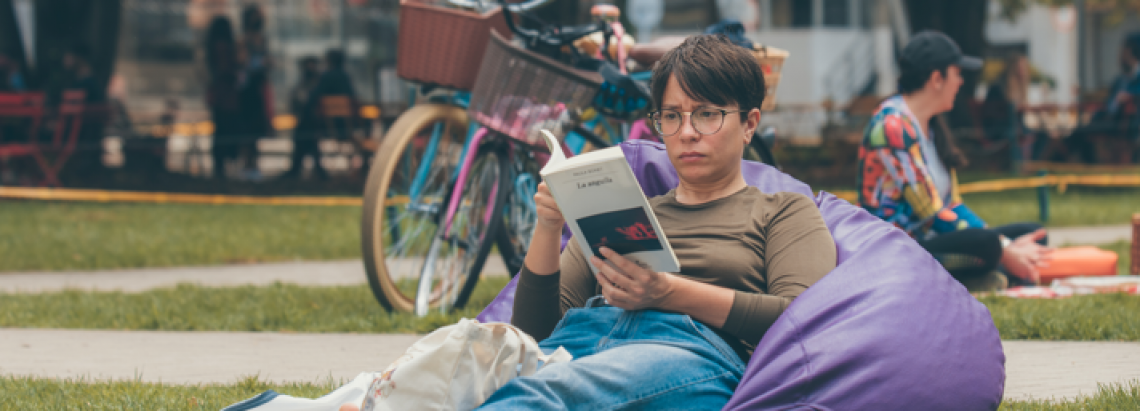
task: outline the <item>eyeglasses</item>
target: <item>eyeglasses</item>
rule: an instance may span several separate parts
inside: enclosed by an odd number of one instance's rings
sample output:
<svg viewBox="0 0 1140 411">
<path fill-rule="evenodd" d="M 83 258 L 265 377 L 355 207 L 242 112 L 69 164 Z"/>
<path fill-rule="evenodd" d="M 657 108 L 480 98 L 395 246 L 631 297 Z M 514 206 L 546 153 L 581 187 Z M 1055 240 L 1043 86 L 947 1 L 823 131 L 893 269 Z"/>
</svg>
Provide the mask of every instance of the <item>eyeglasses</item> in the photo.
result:
<svg viewBox="0 0 1140 411">
<path fill-rule="evenodd" d="M 727 110 L 715 108 L 699 108 L 691 112 L 685 112 L 669 109 L 660 110 L 650 113 L 649 117 L 658 133 L 663 137 L 673 136 L 679 132 L 683 123 L 683 115 L 688 114 L 690 118 L 690 122 L 696 132 L 702 135 L 709 135 L 714 134 L 722 128 L 725 117 L 729 113 L 736 113 L 747 112 L 751 110 Z"/>
</svg>

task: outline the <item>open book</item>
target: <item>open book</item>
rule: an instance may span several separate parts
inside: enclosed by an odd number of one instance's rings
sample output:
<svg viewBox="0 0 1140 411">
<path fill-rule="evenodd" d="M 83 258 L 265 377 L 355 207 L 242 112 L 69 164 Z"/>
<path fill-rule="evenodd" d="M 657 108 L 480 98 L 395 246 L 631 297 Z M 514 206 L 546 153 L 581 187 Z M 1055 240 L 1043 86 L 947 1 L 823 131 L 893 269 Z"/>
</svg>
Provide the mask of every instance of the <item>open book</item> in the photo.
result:
<svg viewBox="0 0 1140 411">
<path fill-rule="evenodd" d="M 548 130 L 543 130 L 542 135 L 552 155 L 540 173 L 552 193 L 576 240 L 586 256 L 600 255 L 599 248 L 604 246 L 651 270 L 659 272 L 680 272 L 679 263 L 661 228 L 620 147 L 613 147 L 590 152 L 567 159 L 557 139 Z M 597 268 L 590 263 L 591 268 L 596 274 Z"/>
</svg>

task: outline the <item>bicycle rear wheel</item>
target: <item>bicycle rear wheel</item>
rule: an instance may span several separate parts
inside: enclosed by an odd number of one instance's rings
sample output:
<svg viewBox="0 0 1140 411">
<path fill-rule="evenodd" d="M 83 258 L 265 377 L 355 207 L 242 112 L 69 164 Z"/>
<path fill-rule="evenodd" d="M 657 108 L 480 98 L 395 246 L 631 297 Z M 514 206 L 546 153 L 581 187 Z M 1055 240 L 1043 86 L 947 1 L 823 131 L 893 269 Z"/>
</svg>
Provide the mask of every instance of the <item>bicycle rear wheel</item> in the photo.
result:
<svg viewBox="0 0 1140 411">
<path fill-rule="evenodd" d="M 378 302 L 389 311 L 413 311 L 417 283 L 433 237 L 438 230 L 439 216 L 446 211 L 445 201 L 453 175 L 458 167 L 466 135 L 468 121 L 465 110 L 456 106 L 437 104 L 416 105 L 399 117 L 385 138 L 376 155 L 365 186 L 361 234 L 362 252 L 369 284 Z"/>
<path fill-rule="evenodd" d="M 507 167 L 510 186 L 503 208 L 503 226 L 496 241 L 500 255 L 511 276 L 515 276 L 521 270 L 535 225 L 537 216 L 533 199 L 538 185 L 541 181 L 539 165 L 529 150 L 516 145 L 511 150 Z"/>
<path fill-rule="evenodd" d="M 455 209 L 450 218 L 445 214 L 440 217 L 437 234 L 433 236 L 418 282 L 415 305 L 415 313 L 420 316 L 426 315 L 433 307 L 443 311 L 464 306 L 475 286 L 487 257 L 502 224 L 502 207 L 509 189 L 506 157 L 496 141 L 481 145 L 475 155 L 458 198 L 444 205 Z"/>
</svg>

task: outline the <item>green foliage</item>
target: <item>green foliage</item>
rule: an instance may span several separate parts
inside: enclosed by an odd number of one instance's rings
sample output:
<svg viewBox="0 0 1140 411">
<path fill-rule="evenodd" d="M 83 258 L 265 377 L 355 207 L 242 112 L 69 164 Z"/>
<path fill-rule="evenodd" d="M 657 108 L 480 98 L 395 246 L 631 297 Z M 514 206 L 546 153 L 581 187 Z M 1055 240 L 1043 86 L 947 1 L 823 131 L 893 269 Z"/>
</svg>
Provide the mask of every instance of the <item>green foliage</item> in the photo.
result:
<svg viewBox="0 0 1140 411">
<path fill-rule="evenodd" d="M 497 294 L 507 283 L 508 277 L 493 277 L 480 280 L 466 309 L 447 314 L 433 313 L 421 319 L 409 313 L 390 313 L 383 310 L 367 286 L 311 287 L 283 284 L 262 287 L 210 288 L 188 285 L 153 290 L 142 293 L 64 291 L 40 294 L 0 294 L 0 327 L 193 331 L 284 331 L 307 332 L 414 333 L 427 333 L 441 326 L 457 322 L 461 318 L 474 318 Z"/>
</svg>

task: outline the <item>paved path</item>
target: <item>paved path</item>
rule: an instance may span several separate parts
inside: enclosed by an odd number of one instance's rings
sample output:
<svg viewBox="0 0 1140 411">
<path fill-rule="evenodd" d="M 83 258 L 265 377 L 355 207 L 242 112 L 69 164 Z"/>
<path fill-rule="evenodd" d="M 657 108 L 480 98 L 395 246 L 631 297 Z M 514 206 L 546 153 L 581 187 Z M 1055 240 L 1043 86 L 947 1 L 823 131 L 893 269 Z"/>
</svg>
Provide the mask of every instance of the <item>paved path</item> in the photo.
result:
<svg viewBox="0 0 1140 411">
<path fill-rule="evenodd" d="M 1132 229 L 1130 225 L 1117 225 L 1113 226 L 1074 227 L 1052 228 L 1049 229 L 1050 244 L 1055 246 L 1074 245 L 1093 245 L 1106 244 L 1124 241 L 1131 241 L 1132 237 Z"/>
<path fill-rule="evenodd" d="M 83 376 L 101 379 L 134 379 L 178 384 L 193 383 L 232 383 L 241 377 L 257 374 L 262 380 L 308 382 L 326 378 L 351 379 L 361 372 L 380 370 L 401 355 L 419 336 L 405 335 L 179 332 L 26 329 L 0 329 L 0 374 L 62 378 Z M 1005 341 L 1007 378 L 1005 395 L 1007 399 L 1046 398 L 1073 398 L 1077 394 L 1094 394 L 1098 383 L 1124 382 L 1140 378 L 1140 343 Z"/>
<path fill-rule="evenodd" d="M 277 282 L 316 286 L 356 285 L 367 283 L 363 263 L 359 260 L 339 260 L 341 261 L 295 262 L 193 267 L 89 271 L 0 273 L 0 292 L 10 293 L 23 292 L 47 292 L 70 288 L 87 290 L 137 292 L 163 287 L 169 287 L 182 283 L 191 283 L 219 287 L 249 285 L 267 285 Z M 497 253 L 488 257 L 483 275 L 505 275 L 507 271 Z"/>
<path fill-rule="evenodd" d="M 1095 394 L 1098 383 L 1124 382 L 1140 379 L 1140 343 L 1130 342 L 1067 342 L 1045 341 L 1003 341 L 1007 360 L 1007 374 L 1005 399 L 1024 399 L 1030 396 L 1037 399 L 1060 398 L 1072 398 L 1080 394 Z"/>
</svg>

